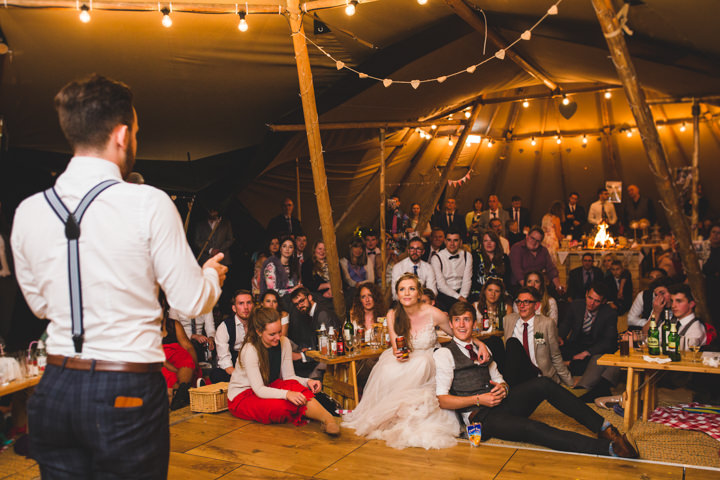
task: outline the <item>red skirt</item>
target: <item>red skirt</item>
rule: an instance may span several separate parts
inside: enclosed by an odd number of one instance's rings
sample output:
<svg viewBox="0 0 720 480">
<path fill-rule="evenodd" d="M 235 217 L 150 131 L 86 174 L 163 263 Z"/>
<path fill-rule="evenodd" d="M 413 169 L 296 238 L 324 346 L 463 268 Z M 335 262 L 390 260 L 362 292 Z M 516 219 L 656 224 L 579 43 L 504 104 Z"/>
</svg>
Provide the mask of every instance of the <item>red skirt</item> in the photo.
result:
<svg viewBox="0 0 720 480">
<path fill-rule="evenodd" d="M 166 359 L 170 364 L 179 369 L 185 367 L 196 370 L 196 367 L 192 357 L 189 352 L 178 343 L 173 343 L 169 344 L 164 344 L 163 347 Z M 172 388 L 178 381 L 177 372 L 173 372 L 163 367 L 162 369 L 162 373 L 165 378 L 166 382 L 168 388 Z M 197 376 L 197 372 L 195 372 L 195 376 Z"/>
<path fill-rule="evenodd" d="M 228 409 L 235 416 L 242 419 L 256 421 L 264 424 L 292 422 L 296 426 L 303 425 L 308 422 L 302 418 L 307 408 L 306 405 L 298 406 L 285 399 L 267 399 L 258 397 L 250 387 L 228 402 Z M 299 392 L 309 400 L 315 397 L 312 391 L 295 380 L 286 380 L 278 379 L 271 383 L 268 387 Z"/>
</svg>

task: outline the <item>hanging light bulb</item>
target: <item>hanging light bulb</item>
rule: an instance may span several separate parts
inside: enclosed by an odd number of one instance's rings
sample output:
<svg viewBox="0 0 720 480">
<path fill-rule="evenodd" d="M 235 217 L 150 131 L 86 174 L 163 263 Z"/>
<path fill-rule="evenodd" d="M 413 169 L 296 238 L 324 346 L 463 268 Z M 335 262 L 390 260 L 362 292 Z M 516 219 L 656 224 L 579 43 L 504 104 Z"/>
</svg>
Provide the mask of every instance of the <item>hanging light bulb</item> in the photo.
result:
<svg viewBox="0 0 720 480">
<path fill-rule="evenodd" d="M 582 140 L 583 145 L 588 143 L 587 135 L 583 135 Z"/>
<path fill-rule="evenodd" d="M 246 17 L 246 12 L 241 10 L 238 14 L 240 19 L 239 21 L 238 28 L 241 32 L 245 32 L 247 31 L 249 27 L 245 17 Z"/>
<path fill-rule="evenodd" d="M 631 138 L 633 134 L 632 131 L 632 129 L 628 129 L 626 132 L 626 136 L 629 138 Z"/>
<path fill-rule="evenodd" d="M 605 99 L 609 99 L 613 96 L 612 95 L 611 91 L 606 91 L 604 94 Z"/>
<path fill-rule="evenodd" d="M 88 23 L 91 19 L 88 6 L 84 4 L 83 4 L 80 9 L 81 10 L 79 16 L 80 21 L 84 23 Z"/>
<path fill-rule="evenodd" d="M 346 15 L 351 16 L 355 14 L 356 9 L 356 5 L 358 4 L 357 0 L 350 0 L 347 4 L 345 11 Z"/>
<path fill-rule="evenodd" d="M 465 118 L 469 119 L 471 115 L 471 112 L 468 110 L 464 112 Z"/>
<path fill-rule="evenodd" d="M 488 141 L 487 145 L 489 149 L 490 148 L 494 145 L 493 144 L 492 140 L 488 140 Z"/>
<path fill-rule="evenodd" d="M 682 122 L 680 129 L 681 132 L 684 132 L 686 129 L 686 123 L 684 122 Z"/>
<path fill-rule="evenodd" d="M 562 104 L 564 105 L 568 105 L 570 102 L 569 98 L 565 95 L 563 95 Z"/>
<path fill-rule="evenodd" d="M 562 142 L 562 138 L 558 135 L 556 135 L 556 142 L 559 146 Z"/>
<path fill-rule="evenodd" d="M 429 0 L 417 0 L 417 3 L 421 5 L 423 5 L 427 4 L 427 1 Z"/>
<path fill-rule="evenodd" d="M 171 27 L 173 22 L 170 16 L 170 10 L 166 7 L 160 10 L 163 15 L 162 21 L 162 25 L 167 28 Z"/>
<path fill-rule="evenodd" d="M 453 118 L 453 114 L 449 114 L 447 118 L 448 120 L 452 120 Z"/>
<path fill-rule="evenodd" d="M 433 129 L 433 130 L 437 129 L 437 125 L 433 124 L 431 125 L 431 129 Z"/>
<path fill-rule="evenodd" d="M 535 136 L 531 137 L 531 145 L 534 146 L 535 146 L 537 142 L 536 141 L 535 137 L 533 137 Z"/>
<path fill-rule="evenodd" d="M 454 144 L 453 139 L 452 141 L 452 137 L 448 137 L 448 144 L 449 146 L 453 146 Z"/>
<path fill-rule="evenodd" d="M 524 108 L 528 108 L 529 106 L 529 102 L 528 100 L 524 100 L 522 104 L 522 105 Z"/>
</svg>

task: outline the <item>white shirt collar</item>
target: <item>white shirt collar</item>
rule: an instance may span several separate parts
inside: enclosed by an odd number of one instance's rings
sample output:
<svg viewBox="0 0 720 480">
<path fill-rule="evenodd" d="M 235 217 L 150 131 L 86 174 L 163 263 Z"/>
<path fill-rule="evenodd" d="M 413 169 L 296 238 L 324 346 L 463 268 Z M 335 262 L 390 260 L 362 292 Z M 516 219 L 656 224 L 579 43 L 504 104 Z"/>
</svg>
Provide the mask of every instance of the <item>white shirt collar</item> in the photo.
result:
<svg viewBox="0 0 720 480">
<path fill-rule="evenodd" d="M 309 314 L 311 317 L 313 316 L 317 306 L 317 303 L 314 302 L 309 312 Z"/>
<path fill-rule="evenodd" d="M 75 177 L 94 177 L 98 176 L 107 177 L 112 177 L 123 180 L 118 165 L 108 160 L 96 157 L 84 156 L 74 156 L 71 160 L 63 174 L 70 173 Z"/>
<path fill-rule="evenodd" d="M 527 326 L 534 326 L 534 320 L 536 316 L 537 315 L 533 315 L 526 323 L 529 325 Z M 525 321 L 521 318 L 519 318 L 520 323 Z"/>
<path fill-rule="evenodd" d="M 465 342 L 461 340 L 456 337 L 453 337 L 453 339 L 457 345 L 458 345 L 463 348 L 461 349 L 466 349 L 466 346 L 473 344 L 470 342 Z"/>
<path fill-rule="evenodd" d="M 691 313 L 682 318 L 678 320 L 681 326 L 683 326 L 695 319 L 695 315 L 692 311 Z"/>
</svg>

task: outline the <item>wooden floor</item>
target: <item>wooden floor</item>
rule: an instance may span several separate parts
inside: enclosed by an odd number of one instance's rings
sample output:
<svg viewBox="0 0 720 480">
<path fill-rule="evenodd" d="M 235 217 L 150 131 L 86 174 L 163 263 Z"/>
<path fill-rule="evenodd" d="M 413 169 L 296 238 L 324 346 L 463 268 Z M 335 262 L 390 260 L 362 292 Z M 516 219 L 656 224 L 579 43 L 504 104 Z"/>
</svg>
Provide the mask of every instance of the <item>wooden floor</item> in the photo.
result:
<svg viewBox="0 0 720 480">
<path fill-rule="evenodd" d="M 491 479 L 507 480 L 519 478 L 617 480 L 637 479 L 720 480 L 720 470 L 696 468 L 584 455 L 565 454 L 544 450 L 534 450 L 484 445 L 476 448 L 465 442 L 449 449 L 437 450 L 409 449 L 397 450 L 386 447 L 383 442 L 357 437 L 346 429 L 340 438 L 332 439 L 320 432 L 318 424 L 313 422 L 303 427 L 288 425 L 262 425 L 237 419 L 225 413 L 196 415 L 176 422 L 171 427 L 171 450 L 169 479 L 242 479 L 257 478 L 384 479 L 391 477 L 405 479 Z"/>
</svg>

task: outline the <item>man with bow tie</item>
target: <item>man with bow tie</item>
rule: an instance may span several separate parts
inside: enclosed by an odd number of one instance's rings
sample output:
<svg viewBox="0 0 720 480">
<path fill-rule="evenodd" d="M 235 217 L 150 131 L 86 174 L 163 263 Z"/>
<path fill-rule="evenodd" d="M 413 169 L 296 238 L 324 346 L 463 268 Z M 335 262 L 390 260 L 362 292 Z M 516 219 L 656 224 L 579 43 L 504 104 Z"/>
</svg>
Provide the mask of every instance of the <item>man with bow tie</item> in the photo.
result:
<svg viewBox="0 0 720 480">
<path fill-rule="evenodd" d="M 446 235 L 446 248 L 432 257 L 431 262 L 435 275 L 438 293 L 436 300 L 436 306 L 446 312 L 456 301 L 466 301 L 471 289 L 472 273 L 472 255 L 462 248 L 461 234 L 456 230 L 449 230 Z"/>
</svg>

